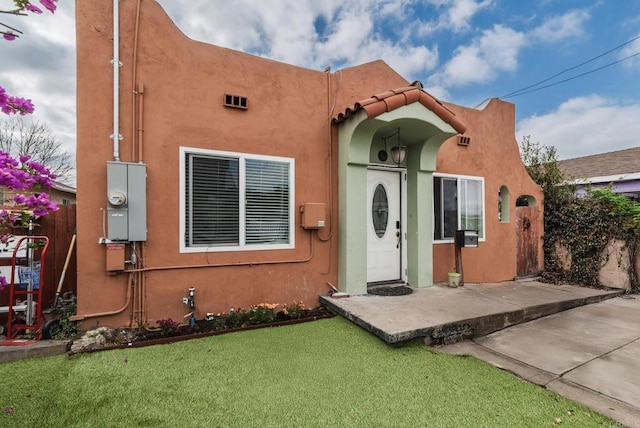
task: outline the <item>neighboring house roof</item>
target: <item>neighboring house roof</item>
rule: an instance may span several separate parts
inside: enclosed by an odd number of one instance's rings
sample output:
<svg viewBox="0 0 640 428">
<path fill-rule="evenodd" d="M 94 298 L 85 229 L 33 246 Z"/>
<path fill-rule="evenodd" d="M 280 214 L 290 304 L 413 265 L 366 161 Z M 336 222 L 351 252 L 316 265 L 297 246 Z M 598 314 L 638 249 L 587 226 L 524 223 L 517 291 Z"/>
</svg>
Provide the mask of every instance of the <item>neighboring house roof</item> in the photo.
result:
<svg viewBox="0 0 640 428">
<path fill-rule="evenodd" d="M 570 178 L 579 181 L 585 181 L 594 183 L 599 182 L 608 182 L 635 179 L 640 172 L 640 147 L 637 147 L 628 149 L 577 158 L 558 161 L 558 166 L 562 172 Z"/>
<path fill-rule="evenodd" d="M 411 86 L 393 89 L 383 93 L 377 94 L 365 99 L 358 101 L 333 118 L 332 122 L 335 124 L 345 121 L 361 110 L 365 110 L 368 118 L 372 119 L 384 113 L 392 111 L 403 106 L 418 102 L 433 112 L 445 122 L 450 125 L 462 135 L 466 129 L 466 125 L 455 116 L 455 114 L 448 109 L 438 100 L 423 90 L 421 82 L 414 82 Z"/>
<path fill-rule="evenodd" d="M 76 193 L 76 188 L 56 181 L 54 181 L 53 184 L 53 189 L 63 192 L 70 193 L 75 195 Z"/>
</svg>

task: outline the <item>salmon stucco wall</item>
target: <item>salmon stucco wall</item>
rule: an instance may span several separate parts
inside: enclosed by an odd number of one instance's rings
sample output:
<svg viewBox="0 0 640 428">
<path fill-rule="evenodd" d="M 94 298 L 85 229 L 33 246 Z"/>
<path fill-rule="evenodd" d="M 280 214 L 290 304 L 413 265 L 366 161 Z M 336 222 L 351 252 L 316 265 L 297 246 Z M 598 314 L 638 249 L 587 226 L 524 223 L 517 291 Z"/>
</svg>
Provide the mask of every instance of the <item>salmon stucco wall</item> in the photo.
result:
<svg viewBox="0 0 640 428">
<path fill-rule="evenodd" d="M 110 61 L 113 56 L 112 3 L 99 0 L 76 1 L 78 92 L 78 199 L 82 201 L 78 206 L 78 313 L 86 328 L 96 325 L 154 324 L 157 319 L 168 317 L 179 319 L 189 310 L 182 302 L 190 286 L 195 288 L 197 317 L 264 302 L 285 303 L 301 300 L 309 307 L 318 306 L 317 296 L 329 289 L 328 282 L 336 283 L 336 180 L 330 180 L 337 150 L 329 120 L 330 74 L 301 68 L 190 40 L 180 32 L 155 1 L 142 0 L 137 26 L 136 1 L 120 2 L 120 55 L 119 126 L 123 138 L 119 145 L 120 161 L 145 163 L 147 167 L 147 214 L 148 238 L 138 251 L 141 273 L 108 274 L 105 263 L 106 247 L 98 242 L 104 234 L 103 218 L 106 207 L 106 163 L 114 160 L 112 70 Z M 179 151 L 180 146 L 292 158 L 295 162 L 295 248 L 282 250 L 180 253 L 179 230 L 180 223 L 179 200 L 180 190 Z M 306 202 L 324 203 L 326 207 L 326 227 L 317 231 L 301 229 L 299 207 Z M 225 93 L 247 97 L 249 107 L 245 110 L 223 106 Z M 127 245 L 126 260 L 131 258 L 131 249 Z"/>
<path fill-rule="evenodd" d="M 98 325 L 123 326 L 153 325 L 161 318 L 181 319 L 190 309 L 181 301 L 194 286 L 196 317 L 261 303 L 289 303 L 302 300 L 308 307 L 318 306 L 318 295 L 338 284 L 338 238 L 349 231 L 339 230 L 338 182 L 339 124 L 332 125 L 331 119 L 359 100 L 396 88 L 407 87 L 408 82 L 381 60 L 333 72 L 306 69 L 190 40 L 177 28 L 155 0 L 120 1 L 119 49 L 118 132 L 123 138 L 114 146 L 113 40 L 112 3 L 101 0 L 76 0 L 77 47 L 78 199 L 78 318 L 86 329 Z M 185 178 L 181 165 L 181 148 L 294 159 L 294 241 L 291 248 L 223 251 L 219 249 L 196 252 L 183 248 L 181 200 Z M 445 104 L 467 130 L 465 135 L 471 138 L 469 146 L 459 146 L 457 136 L 446 141 L 437 153 L 437 173 L 484 177 L 486 238 L 477 249 L 463 249 L 465 276 L 467 282 L 499 281 L 516 277 L 515 201 L 519 195 L 529 195 L 542 210 L 542 193 L 523 167 L 515 140 L 514 105 L 493 99 L 482 111 Z M 126 245 L 121 269 L 107 269 L 107 247 L 104 243 L 107 208 L 107 163 L 115 161 L 146 164 L 146 241 Z M 454 248 L 452 243 L 434 243 L 432 279 L 443 282 L 454 265 Z M 324 204 L 325 227 L 316 231 L 301 227 L 300 207 L 308 202 Z M 509 219 L 498 220 L 498 190 L 507 185 L 511 196 Z M 247 98 L 246 109 L 224 106 L 226 94 Z M 432 212 L 425 203 L 422 215 Z M 539 263 L 542 267 L 542 251 L 539 243 Z"/>
<path fill-rule="evenodd" d="M 459 145 L 457 136 L 449 139 L 441 147 L 437 156 L 437 172 L 480 177 L 484 177 L 485 223 L 485 242 L 480 242 L 477 248 L 462 248 L 463 268 L 466 282 L 489 282 L 509 280 L 516 278 L 516 201 L 519 196 L 532 196 L 541 213 L 544 205 L 542 189 L 530 178 L 520 157 L 519 147 L 515 137 L 515 108 L 513 104 L 493 98 L 483 109 L 470 109 L 451 104 L 445 104 L 468 126 L 464 136 L 470 138 L 468 146 Z M 447 273 L 455 270 L 455 249 L 452 243 L 435 243 L 434 248 L 434 281 L 447 281 Z M 499 219 L 498 208 L 498 194 L 502 186 L 507 187 L 509 192 L 509 214 L 507 218 Z M 543 254 L 541 239 L 538 242 L 538 269 L 543 270 Z M 543 228 L 543 216 L 539 215 L 538 230 L 541 238 Z"/>
</svg>

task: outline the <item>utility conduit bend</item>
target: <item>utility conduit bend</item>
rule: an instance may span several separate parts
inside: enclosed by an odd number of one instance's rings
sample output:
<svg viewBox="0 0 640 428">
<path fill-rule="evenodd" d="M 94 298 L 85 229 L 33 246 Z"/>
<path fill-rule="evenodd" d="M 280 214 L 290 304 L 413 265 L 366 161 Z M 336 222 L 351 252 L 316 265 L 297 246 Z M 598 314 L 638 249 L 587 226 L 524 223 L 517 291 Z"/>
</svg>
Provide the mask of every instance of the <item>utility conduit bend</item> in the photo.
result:
<svg viewBox="0 0 640 428">
<path fill-rule="evenodd" d="M 309 261 L 313 258 L 314 251 L 313 242 L 313 231 L 311 229 L 309 246 L 310 250 L 309 256 L 303 259 L 289 260 L 277 260 L 254 262 L 241 262 L 231 263 L 209 264 L 188 265 L 170 266 L 148 267 L 125 270 L 124 272 L 130 273 L 137 272 L 144 272 L 168 270 L 190 269 L 199 268 L 225 267 L 238 266 L 254 266 L 263 265 L 282 264 L 305 263 Z"/>
<path fill-rule="evenodd" d="M 124 305 L 118 310 L 87 314 L 78 314 L 73 316 L 68 319 L 71 321 L 82 321 L 88 318 L 94 318 L 98 317 L 115 315 L 123 312 L 129 305 L 131 301 L 131 296 L 133 285 L 133 274 L 130 274 L 127 288 L 126 301 Z"/>
</svg>

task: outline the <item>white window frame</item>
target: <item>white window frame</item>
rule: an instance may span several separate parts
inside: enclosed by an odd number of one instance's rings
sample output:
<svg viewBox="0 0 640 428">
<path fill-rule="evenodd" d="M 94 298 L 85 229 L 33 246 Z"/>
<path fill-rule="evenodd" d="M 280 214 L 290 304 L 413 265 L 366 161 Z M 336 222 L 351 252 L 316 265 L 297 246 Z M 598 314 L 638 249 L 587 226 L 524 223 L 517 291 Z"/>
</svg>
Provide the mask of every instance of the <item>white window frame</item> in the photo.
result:
<svg viewBox="0 0 640 428">
<path fill-rule="evenodd" d="M 180 253 L 186 253 L 253 251 L 295 249 L 295 159 L 291 158 L 213 150 L 185 147 L 180 146 L 179 177 L 180 187 L 179 210 L 179 231 Z M 240 189 L 239 204 L 239 220 L 240 224 L 239 237 L 240 245 L 192 246 L 188 246 L 185 241 L 186 231 L 186 205 L 187 201 L 186 186 L 186 170 L 185 165 L 186 159 L 189 154 L 222 157 L 239 160 L 239 171 L 238 184 Z M 245 237 L 246 224 L 245 219 L 245 163 L 246 159 L 269 161 L 289 164 L 289 242 L 276 244 L 245 244 Z"/>
<path fill-rule="evenodd" d="M 486 225 L 485 182 L 484 177 L 464 175 L 441 173 L 434 173 L 433 178 L 439 177 L 441 178 L 456 179 L 458 192 L 459 192 L 461 179 L 479 181 L 481 184 L 482 220 L 482 230 L 480 235 L 479 233 L 479 242 L 486 242 Z M 458 207 L 457 208 L 457 228 L 460 229 L 461 219 L 461 198 L 457 198 Z M 451 238 L 439 239 L 434 239 L 433 243 L 438 244 L 453 243 L 456 238 L 452 237 Z M 433 205 L 433 225 L 432 238 L 435 234 L 436 226 L 435 221 L 436 223 L 435 202 Z M 435 197 L 435 188 L 433 196 Z"/>
</svg>

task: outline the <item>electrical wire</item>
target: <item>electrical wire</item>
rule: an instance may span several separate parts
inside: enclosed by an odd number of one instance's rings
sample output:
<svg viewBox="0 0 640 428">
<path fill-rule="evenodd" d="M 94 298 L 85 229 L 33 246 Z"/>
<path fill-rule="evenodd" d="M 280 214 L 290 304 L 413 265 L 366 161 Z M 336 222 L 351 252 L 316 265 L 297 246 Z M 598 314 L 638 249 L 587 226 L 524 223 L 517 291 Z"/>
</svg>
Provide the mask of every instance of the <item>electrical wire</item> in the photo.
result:
<svg viewBox="0 0 640 428">
<path fill-rule="evenodd" d="M 566 79 L 547 85 L 526 91 L 522 92 L 516 93 L 512 95 L 500 97 L 500 98 L 505 99 L 514 97 L 534 92 L 551 87 L 576 79 L 614 65 L 637 56 L 640 55 L 640 52 L 636 52 L 638 53 L 633 54 L 614 62 L 605 65 L 589 71 Z"/>
<path fill-rule="evenodd" d="M 557 73 L 552 76 L 530 85 L 499 97 L 498 98 L 506 99 L 514 96 L 526 93 L 535 92 L 526 90 L 533 88 L 551 80 L 567 72 L 574 70 L 598 59 L 631 43 L 636 40 L 640 39 L 640 35 L 639 35 L 619 45 L 581 63 L 563 70 Z M 597 71 L 601 69 L 633 57 L 634 55 L 631 56 L 599 68 L 592 71 Z M 566 81 L 574 79 L 570 78 L 557 83 L 567 82 Z M 575 77 L 580 77 L 587 74 L 591 74 L 588 72 Z M 540 89 L 546 88 L 554 85 L 550 85 L 539 88 Z"/>
</svg>

